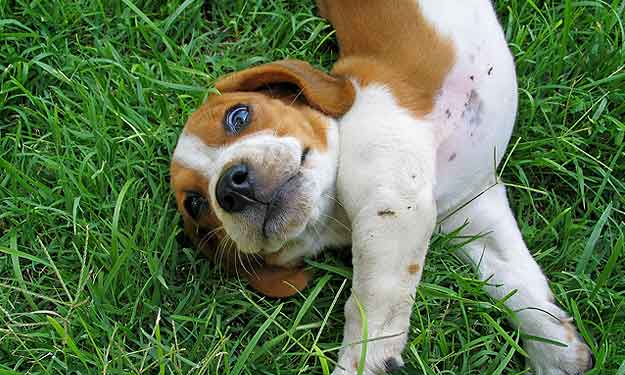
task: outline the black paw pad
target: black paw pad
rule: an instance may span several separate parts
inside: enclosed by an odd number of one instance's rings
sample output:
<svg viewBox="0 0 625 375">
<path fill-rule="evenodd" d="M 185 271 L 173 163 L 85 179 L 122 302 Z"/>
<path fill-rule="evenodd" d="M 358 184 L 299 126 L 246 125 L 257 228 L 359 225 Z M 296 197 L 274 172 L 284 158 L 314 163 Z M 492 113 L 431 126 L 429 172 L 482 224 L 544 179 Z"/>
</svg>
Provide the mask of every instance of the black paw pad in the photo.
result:
<svg viewBox="0 0 625 375">
<path fill-rule="evenodd" d="M 400 364 L 397 359 L 391 357 L 385 360 L 383 365 L 384 369 L 387 374 L 391 374 L 397 371 L 401 370 L 402 366 Z"/>
</svg>

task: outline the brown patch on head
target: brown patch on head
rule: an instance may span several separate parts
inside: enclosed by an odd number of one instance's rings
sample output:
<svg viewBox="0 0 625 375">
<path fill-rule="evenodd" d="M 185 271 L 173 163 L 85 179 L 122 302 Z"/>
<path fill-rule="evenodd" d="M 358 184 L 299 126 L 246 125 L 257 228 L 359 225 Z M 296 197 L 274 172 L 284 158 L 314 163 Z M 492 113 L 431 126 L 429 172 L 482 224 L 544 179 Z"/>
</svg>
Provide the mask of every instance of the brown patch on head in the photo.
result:
<svg viewBox="0 0 625 375">
<path fill-rule="evenodd" d="M 435 96 L 442 85 L 445 77 L 453 65 L 455 54 L 451 41 L 441 36 L 424 17 L 416 1 L 398 0 L 374 1 L 350 0 L 317 0 L 318 5 L 323 14 L 335 27 L 340 48 L 341 57 L 333 69 L 334 74 L 356 78 L 364 86 L 377 82 L 388 86 L 402 106 L 412 111 L 416 116 L 421 116 L 432 111 Z"/>
<path fill-rule="evenodd" d="M 263 131 L 269 131 L 276 136 L 283 137 L 289 136 L 297 138 L 304 147 L 310 147 L 322 151 L 326 149 L 327 143 L 327 122 L 323 115 L 317 111 L 300 103 L 294 103 L 290 105 L 279 99 L 275 99 L 261 93 L 245 92 L 238 92 L 221 95 L 213 95 L 196 111 L 190 117 L 185 127 L 185 132 L 198 136 L 207 146 L 215 147 L 232 144 L 246 136 Z M 249 124 L 236 135 L 229 134 L 224 127 L 224 118 L 229 110 L 240 103 L 249 107 L 251 119 Z"/>
<path fill-rule="evenodd" d="M 215 85 L 222 95 L 211 95 L 208 99 L 189 119 L 185 127 L 185 131 L 198 137 L 208 146 L 220 146 L 235 143 L 242 137 L 261 131 L 269 131 L 278 136 L 291 136 L 300 140 L 303 146 L 325 151 L 327 127 L 326 115 L 337 117 L 345 113 L 352 105 L 354 98 L 354 88 L 349 80 L 334 77 L 302 61 L 294 60 L 283 60 L 233 73 L 219 80 Z M 224 120 L 228 112 L 237 105 L 244 105 L 249 109 L 250 117 L 249 123 L 236 134 L 229 133 L 224 126 Z"/>
<path fill-rule="evenodd" d="M 421 269 L 420 265 L 417 263 L 413 263 L 408 266 L 408 272 L 413 275 L 417 274 Z"/>
</svg>

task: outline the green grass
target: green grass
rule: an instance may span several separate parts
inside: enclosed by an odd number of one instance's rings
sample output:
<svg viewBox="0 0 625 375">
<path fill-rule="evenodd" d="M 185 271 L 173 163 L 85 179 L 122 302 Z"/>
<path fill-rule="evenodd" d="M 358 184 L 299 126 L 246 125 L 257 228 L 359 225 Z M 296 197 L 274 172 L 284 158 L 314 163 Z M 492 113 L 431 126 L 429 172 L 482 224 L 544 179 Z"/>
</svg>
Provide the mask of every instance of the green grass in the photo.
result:
<svg viewBox="0 0 625 375">
<path fill-rule="evenodd" d="M 343 303 L 349 291 L 348 266 L 330 251 L 315 264 L 315 283 L 300 296 L 275 302 L 253 294 L 238 280 L 224 279 L 206 260 L 176 242 L 179 226 L 168 184 L 168 161 L 187 115 L 205 99 L 215 78 L 229 71 L 285 57 L 301 58 L 328 69 L 336 58 L 336 43 L 328 23 L 316 17 L 312 0 L 214 0 L 208 21 L 201 14 L 202 1 L 0 0 L 0 374 L 25 373 L 315 374 L 331 369 L 341 339 Z M 558 302 L 571 312 L 597 359 L 595 374 L 625 374 L 625 152 L 625 62 L 624 0 L 586 1 L 499 0 L 496 7 L 517 62 L 521 97 L 519 116 L 503 177 L 510 185 L 512 203 L 528 245 L 550 279 Z M 514 351 L 519 335 L 506 321 L 507 312 L 485 294 L 473 271 L 459 261 L 448 237 L 435 237 L 414 308 L 413 322 L 405 358 L 410 365 L 429 374 L 526 374 L 524 357 Z"/>
</svg>

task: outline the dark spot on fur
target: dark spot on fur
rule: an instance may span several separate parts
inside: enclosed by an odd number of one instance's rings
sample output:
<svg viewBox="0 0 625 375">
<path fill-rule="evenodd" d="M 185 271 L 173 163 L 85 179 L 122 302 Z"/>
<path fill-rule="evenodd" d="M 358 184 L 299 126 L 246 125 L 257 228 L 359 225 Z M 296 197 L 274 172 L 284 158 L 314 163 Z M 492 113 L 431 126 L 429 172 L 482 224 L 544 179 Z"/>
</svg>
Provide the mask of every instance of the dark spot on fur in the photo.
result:
<svg viewBox="0 0 625 375">
<path fill-rule="evenodd" d="M 467 100 L 464 105 L 465 108 L 462 114 L 462 118 L 468 118 L 468 123 L 473 126 L 479 126 L 481 122 L 481 117 L 483 109 L 483 103 L 479 95 L 476 90 L 471 90 L 467 95 Z"/>
<path fill-rule="evenodd" d="M 479 96 L 476 90 L 472 89 L 469 93 L 468 100 L 466 104 L 466 106 L 468 106 L 478 101 L 479 100 Z"/>
<path fill-rule="evenodd" d="M 470 78 L 473 82 L 475 78 L 472 74 L 469 78 Z"/>
<path fill-rule="evenodd" d="M 448 161 L 452 161 L 456 158 L 457 154 L 455 152 L 453 153 L 449 156 Z"/>
<path fill-rule="evenodd" d="M 445 113 L 448 119 L 449 118 L 453 115 L 452 114 L 451 111 L 449 110 L 451 109 L 446 109 Z"/>
<path fill-rule="evenodd" d="M 413 263 L 408 266 L 408 272 L 413 275 L 418 273 L 421 269 L 420 265 L 417 263 Z"/>
<path fill-rule="evenodd" d="M 378 216 L 395 216 L 395 212 L 389 209 L 384 209 L 386 210 L 382 210 L 378 211 Z"/>
<path fill-rule="evenodd" d="M 408 206 L 407 209 L 412 209 L 412 206 Z"/>
<path fill-rule="evenodd" d="M 397 359 L 391 357 L 386 359 L 383 364 L 384 368 L 385 373 L 391 373 L 400 370 L 402 367 Z"/>
<path fill-rule="evenodd" d="M 416 175 L 412 175 L 412 177 L 411 175 L 412 179 L 416 179 Z"/>
<path fill-rule="evenodd" d="M 493 68 L 492 66 L 491 66 L 488 71 L 487 74 L 490 76 L 492 74 Z"/>
</svg>

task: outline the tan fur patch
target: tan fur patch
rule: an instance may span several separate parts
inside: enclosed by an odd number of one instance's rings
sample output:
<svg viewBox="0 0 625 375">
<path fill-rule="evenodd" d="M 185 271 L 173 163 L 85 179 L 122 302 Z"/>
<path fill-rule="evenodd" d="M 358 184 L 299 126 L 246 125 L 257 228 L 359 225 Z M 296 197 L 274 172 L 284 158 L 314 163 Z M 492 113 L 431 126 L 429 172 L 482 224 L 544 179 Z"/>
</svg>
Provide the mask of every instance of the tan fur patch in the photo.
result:
<svg viewBox="0 0 625 375">
<path fill-rule="evenodd" d="M 408 266 L 408 272 L 413 275 L 418 273 L 421 269 L 420 265 L 417 263 L 413 263 Z"/>
<path fill-rule="evenodd" d="M 576 328 L 573 326 L 572 321 L 566 321 L 562 323 L 562 324 L 566 332 L 565 337 L 567 343 L 573 342 L 575 340 L 576 336 Z"/>
<path fill-rule="evenodd" d="M 337 75 L 356 78 L 364 87 L 372 83 L 380 83 L 389 87 L 402 106 L 409 109 L 417 116 L 421 116 L 432 111 L 435 96 L 442 85 L 445 77 L 454 63 L 455 53 L 451 41 L 439 35 L 423 16 L 416 1 L 400 0 L 370 1 L 354 0 L 317 0 L 319 8 L 336 29 L 341 58 L 333 68 L 333 73 Z"/>
</svg>

